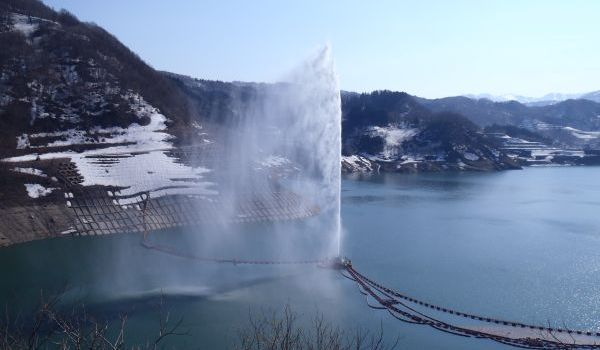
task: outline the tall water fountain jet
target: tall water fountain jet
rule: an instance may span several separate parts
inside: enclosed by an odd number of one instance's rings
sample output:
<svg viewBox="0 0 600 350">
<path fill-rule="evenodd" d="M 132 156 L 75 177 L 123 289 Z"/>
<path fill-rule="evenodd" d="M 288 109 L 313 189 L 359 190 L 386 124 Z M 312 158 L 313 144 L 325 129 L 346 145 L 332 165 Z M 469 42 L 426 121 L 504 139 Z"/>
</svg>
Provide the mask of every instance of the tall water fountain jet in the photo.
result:
<svg viewBox="0 0 600 350">
<path fill-rule="evenodd" d="M 291 110 L 291 114 L 283 114 L 283 120 L 290 126 L 286 131 L 286 138 L 294 143 L 289 144 L 291 153 L 298 152 L 294 159 L 305 166 L 307 178 L 311 180 L 305 190 L 316 200 L 323 212 L 333 216 L 331 226 L 328 230 L 334 237 L 335 251 L 339 256 L 341 243 L 341 105 L 340 89 L 330 46 L 328 44 L 292 74 L 289 79 L 292 88 L 287 91 L 288 95 L 282 100 Z"/>
<path fill-rule="evenodd" d="M 255 88 L 237 97 L 233 105 L 236 115 L 234 122 L 225 129 L 224 160 L 227 170 L 223 172 L 221 188 L 231 204 L 229 210 L 224 211 L 225 216 L 236 215 L 236 208 L 244 205 L 241 201 L 248 197 L 248 192 L 263 191 L 276 191 L 280 186 L 299 194 L 318 209 L 320 219 L 308 225 L 306 229 L 321 236 L 317 250 L 311 253 L 322 257 L 339 254 L 341 239 L 340 201 L 341 173 L 341 101 L 338 80 L 335 72 L 330 46 L 325 46 L 288 75 L 278 84 L 257 84 Z M 285 251 L 295 248 L 285 241 L 285 234 L 281 244 Z M 282 224 L 278 229 L 285 232 L 290 227 Z M 304 236 L 311 236 L 304 231 Z"/>
</svg>

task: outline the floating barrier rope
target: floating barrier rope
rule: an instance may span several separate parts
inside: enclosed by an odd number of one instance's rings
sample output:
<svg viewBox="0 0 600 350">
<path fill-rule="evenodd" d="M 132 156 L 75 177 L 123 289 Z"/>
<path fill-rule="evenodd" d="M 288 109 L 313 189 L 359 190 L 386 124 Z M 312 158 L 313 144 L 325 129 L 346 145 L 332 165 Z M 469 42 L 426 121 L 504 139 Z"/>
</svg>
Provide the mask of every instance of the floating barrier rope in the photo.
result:
<svg viewBox="0 0 600 350">
<path fill-rule="evenodd" d="M 356 271 L 349 261 L 344 264 L 342 272 L 344 276 L 356 282 L 361 288 L 361 293 L 373 298 L 380 305 L 374 307 L 367 301 L 369 307 L 380 309 L 387 309 L 390 314 L 399 320 L 409 323 L 426 325 L 451 334 L 468 337 L 484 338 L 493 340 L 504 344 L 527 349 L 600 349 L 600 332 L 572 330 L 564 328 L 544 327 L 480 316 L 438 306 L 413 298 L 381 285 Z M 455 316 L 465 319 L 479 321 L 490 324 L 498 325 L 513 330 L 509 331 L 499 330 L 495 332 L 490 328 L 461 326 L 437 319 L 410 306 L 406 301 L 438 312 Z M 344 274 L 344 270 L 348 275 Z"/>
<path fill-rule="evenodd" d="M 148 239 L 148 231 L 145 226 L 145 214 L 144 217 L 144 234 L 141 244 L 144 248 L 153 250 L 179 257 L 203 262 L 222 263 L 230 263 L 234 265 L 315 265 L 339 270 L 343 276 L 357 283 L 359 290 L 367 299 L 367 304 L 371 309 L 386 310 L 396 319 L 409 324 L 425 325 L 446 333 L 458 336 L 488 339 L 510 346 L 528 349 L 600 349 L 600 332 L 583 331 L 564 328 L 545 327 L 480 316 L 439 306 L 416 299 L 384 286 L 370 279 L 356 270 L 348 259 L 342 258 L 332 258 L 308 260 L 253 260 L 245 259 L 205 257 L 179 251 L 173 247 L 151 243 Z M 454 316 L 467 320 L 473 320 L 506 328 L 495 331 L 491 328 L 462 326 L 443 321 L 412 306 L 409 303 L 440 313 Z M 142 212 L 145 213 L 148 197 L 145 197 Z M 378 305 L 372 305 L 369 301 L 369 297 L 375 300 Z"/>
<path fill-rule="evenodd" d="M 307 265 L 324 264 L 330 259 L 308 260 L 255 260 L 231 258 L 222 258 L 206 257 L 179 251 L 175 248 L 163 245 L 159 245 L 151 243 L 144 239 L 141 244 L 145 248 L 188 259 L 205 262 L 220 263 L 230 263 L 234 265 L 303 265 L 301 264 Z"/>
<path fill-rule="evenodd" d="M 221 258 L 201 256 L 195 254 L 182 252 L 173 247 L 164 245 L 156 244 L 149 241 L 149 231 L 146 224 L 146 210 L 150 196 L 150 192 L 146 192 L 141 195 L 142 200 L 141 204 L 143 231 L 143 239 L 141 244 L 144 248 L 157 251 L 187 259 L 205 262 L 220 263 L 230 263 L 236 265 L 313 265 L 313 264 L 326 266 L 329 262 L 335 260 L 332 258 L 328 258 L 308 260 L 259 260 L 228 258 Z"/>
<path fill-rule="evenodd" d="M 231 258 L 221 258 L 201 256 L 195 254 L 182 252 L 173 247 L 153 243 L 148 240 L 148 231 L 145 224 L 145 212 L 149 195 L 146 195 L 142 206 L 144 230 L 143 239 L 141 243 L 142 246 L 148 249 L 157 251 L 187 259 L 205 262 L 222 263 L 230 263 L 236 265 L 299 265 L 303 264 L 307 265 L 312 264 L 324 264 L 331 259 L 299 260 L 255 260 Z"/>
</svg>

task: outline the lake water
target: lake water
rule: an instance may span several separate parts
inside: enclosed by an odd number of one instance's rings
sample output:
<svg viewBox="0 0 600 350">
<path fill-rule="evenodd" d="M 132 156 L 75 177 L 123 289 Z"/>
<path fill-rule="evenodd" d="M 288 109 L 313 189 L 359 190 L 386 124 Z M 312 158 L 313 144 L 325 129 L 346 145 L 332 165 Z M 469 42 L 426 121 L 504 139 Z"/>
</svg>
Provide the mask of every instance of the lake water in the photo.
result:
<svg viewBox="0 0 600 350">
<path fill-rule="evenodd" d="M 595 330 L 600 330 L 600 175 L 600 167 L 556 167 L 489 173 L 400 175 L 388 174 L 361 179 L 346 178 L 343 183 L 342 204 L 343 239 L 342 253 L 352 259 L 356 270 L 387 286 L 432 303 L 467 312 L 517 321 Z M 21 307 L 40 294 L 40 289 L 56 290 L 64 286 L 68 298 L 85 300 L 91 310 L 109 315 L 131 311 L 129 334 L 155 332 L 157 322 L 155 305 L 161 290 L 174 317 L 183 316 L 183 329 L 190 331 L 190 336 L 174 338 L 166 344 L 189 348 L 227 348 L 236 338 L 237 330 L 247 325 L 248 315 L 265 309 L 280 310 L 287 304 L 307 322 L 318 312 L 336 324 L 349 329 L 361 327 L 376 331 L 381 323 L 387 336 L 401 336 L 400 349 L 501 349 L 506 347 L 486 340 L 464 339 L 423 327 L 403 324 L 385 312 L 370 309 L 354 284 L 334 271 L 311 267 L 267 267 L 206 264 L 150 251 L 140 247 L 137 234 L 107 237 L 88 237 L 35 242 L 0 250 L 0 300 Z M 268 244 L 269 227 L 257 225 L 238 228 L 249 235 L 248 251 L 256 252 Z M 160 236 L 180 238 L 181 233 L 171 232 Z M 235 254 L 244 255 L 244 250 L 237 246 Z M 297 232 L 302 224 L 289 224 Z"/>
</svg>

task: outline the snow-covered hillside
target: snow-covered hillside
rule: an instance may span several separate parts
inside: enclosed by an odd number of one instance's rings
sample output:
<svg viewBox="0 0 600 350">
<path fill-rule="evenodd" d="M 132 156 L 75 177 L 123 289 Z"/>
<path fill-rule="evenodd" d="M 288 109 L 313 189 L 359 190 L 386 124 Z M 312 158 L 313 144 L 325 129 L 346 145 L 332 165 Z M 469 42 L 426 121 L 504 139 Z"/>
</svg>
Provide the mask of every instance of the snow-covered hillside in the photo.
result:
<svg viewBox="0 0 600 350">
<path fill-rule="evenodd" d="M 342 108 L 344 115 L 343 129 L 344 133 L 344 151 L 343 170 L 349 172 L 393 171 L 398 172 L 464 170 L 494 170 L 514 168 L 519 166 L 507 158 L 472 122 L 459 115 L 445 113 L 435 114 L 424 108 L 411 96 L 406 94 L 386 91 L 380 91 L 369 94 L 344 94 Z"/>
<path fill-rule="evenodd" d="M 1 159 L 5 163 L 18 164 L 24 162 L 67 158 L 75 164 L 77 170 L 82 177 L 81 186 L 98 185 L 120 187 L 119 195 L 128 196 L 147 191 L 154 197 L 176 194 L 213 195 L 218 193 L 212 181 L 206 181 L 205 177 L 211 170 L 200 166 L 194 167 L 183 164 L 175 158 L 169 156 L 167 152 L 174 147 L 170 140 L 174 137 L 167 133 L 166 117 L 137 94 L 130 92 L 122 97 L 129 102 L 129 107 L 139 120 L 150 121 L 145 125 L 134 123 L 127 127 L 113 127 L 109 128 L 93 127 L 87 130 L 70 129 L 47 133 L 24 134 L 17 136 L 17 148 L 29 152 L 22 155 Z M 20 172 L 43 176 L 39 169 L 14 167 Z M 93 144 L 95 148 L 77 152 L 73 151 L 74 147 Z M 30 196 L 36 191 L 27 190 Z"/>
</svg>

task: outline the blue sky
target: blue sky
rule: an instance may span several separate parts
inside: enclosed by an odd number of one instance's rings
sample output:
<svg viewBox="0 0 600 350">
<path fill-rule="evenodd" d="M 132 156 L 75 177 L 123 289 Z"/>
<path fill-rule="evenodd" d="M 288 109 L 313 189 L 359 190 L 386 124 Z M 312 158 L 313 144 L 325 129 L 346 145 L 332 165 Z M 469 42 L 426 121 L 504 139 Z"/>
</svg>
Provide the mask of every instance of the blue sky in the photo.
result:
<svg viewBox="0 0 600 350">
<path fill-rule="evenodd" d="M 600 90 L 600 1 L 589 0 L 541 1 L 350 1 L 305 0 L 301 1 L 285 1 L 173 0 L 169 1 L 141 0 L 105 0 L 101 1 L 63 0 L 45 0 L 47 4 L 57 9 L 66 8 L 83 20 L 96 22 L 112 33 L 155 68 L 208 79 L 255 81 L 276 81 L 320 45 L 329 42 L 332 46 L 341 85 L 344 90 L 367 91 L 378 89 L 399 90 L 426 97 L 434 97 L 487 92 L 495 94 L 512 93 L 537 96 L 550 92 L 573 93 Z"/>
</svg>

